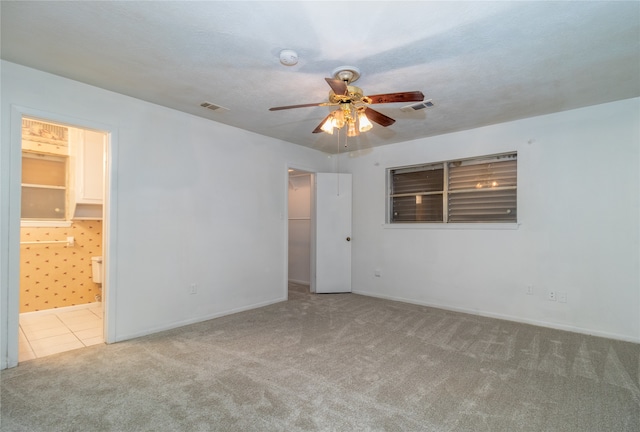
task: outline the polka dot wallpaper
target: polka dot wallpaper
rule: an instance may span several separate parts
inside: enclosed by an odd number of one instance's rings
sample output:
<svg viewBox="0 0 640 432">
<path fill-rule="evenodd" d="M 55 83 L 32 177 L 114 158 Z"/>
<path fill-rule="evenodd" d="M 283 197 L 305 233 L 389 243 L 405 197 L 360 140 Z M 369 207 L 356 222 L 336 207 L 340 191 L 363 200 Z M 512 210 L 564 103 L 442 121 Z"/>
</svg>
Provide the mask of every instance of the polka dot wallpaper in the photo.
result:
<svg viewBox="0 0 640 432">
<path fill-rule="evenodd" d="M 73 221 L 70 228 L 21 227 L 21 242 L 66 240 L 71 235 L 75 240 L 74 246 L 65 246 L 65 244 L 28 244 L 20 246 L 20 313 L 42 310 L 88 303 L 97 301 L 96 296 L 101 296 L 101 285 L 92 281 L 91 257 L 102 256 L 102 221 L 88 220 Z"/>
</svg>

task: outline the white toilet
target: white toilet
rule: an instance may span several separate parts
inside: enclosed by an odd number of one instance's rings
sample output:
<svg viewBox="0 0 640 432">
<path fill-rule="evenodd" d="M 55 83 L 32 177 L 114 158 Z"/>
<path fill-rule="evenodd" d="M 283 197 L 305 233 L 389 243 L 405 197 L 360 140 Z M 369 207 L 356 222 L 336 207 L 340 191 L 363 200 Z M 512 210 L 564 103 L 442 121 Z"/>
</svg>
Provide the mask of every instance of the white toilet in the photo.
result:
<svg viewBox="0 0 640 432">
<path fill-rule="evenodd" d="M 102 261 L 102 256 L 96 257 L 91 257 L 92 263 L 92 279 L 94 283 L 101 284 L 102 282 L 102 270 L 103 266 Z M 98 302 L 102 301 L 102 294 L 101 292 L 95 296 L 95 301 Z"/>
<path fill-rule="evenodd" d="M 99 257 L 93 257 L 91 258 L 92 262 L 92 279 L 94 283 L 102 284 L 102 256 L 97 256 Z"/>
</svg>

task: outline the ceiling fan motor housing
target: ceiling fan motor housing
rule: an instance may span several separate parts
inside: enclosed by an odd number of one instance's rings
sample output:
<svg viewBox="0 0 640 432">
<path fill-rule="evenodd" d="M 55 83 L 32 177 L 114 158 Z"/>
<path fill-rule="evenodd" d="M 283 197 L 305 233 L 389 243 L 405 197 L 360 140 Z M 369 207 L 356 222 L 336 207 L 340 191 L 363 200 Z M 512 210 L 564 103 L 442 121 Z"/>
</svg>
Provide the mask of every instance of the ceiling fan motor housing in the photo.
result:
<svg viewBox="0 0 640 432">
<path fill-rule="evenodd" d="M 350 103 L 359 102 L 363 101 L 363 92 L 361 88 L 354 86 L 347 86 L 348 91 L 346 95 L 338 95 L 332 90 L 330 90 L 329 95 L 329 101 L 334 104 L 341 103 Z"/>
<path fill-rule="evenodd" d="M 352 66 L 341 66 L 331 71 L 334 78 L 345 82 L 348 84 L 357 81 L 360 76 L 360 71 L 358 67 Z"/>
</svg>

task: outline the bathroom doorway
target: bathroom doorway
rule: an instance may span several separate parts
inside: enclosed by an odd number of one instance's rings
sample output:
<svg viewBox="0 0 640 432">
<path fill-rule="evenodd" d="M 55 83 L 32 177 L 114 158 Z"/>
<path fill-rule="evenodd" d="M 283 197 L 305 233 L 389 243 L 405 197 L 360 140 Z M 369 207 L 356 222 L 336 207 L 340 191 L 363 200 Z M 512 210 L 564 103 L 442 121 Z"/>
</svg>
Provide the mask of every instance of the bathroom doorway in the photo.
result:
<svg viewBox="0 0 640 432">
<path fill-rule="evenodd" d="M 69 125 L 35 117 L 22 116 L 22 145 L 19 288 L 18 362 L 85 347 L 105 342 L 103 276 L 105 212 L 106 159 L 108 144 L 108 132 Z"/>
</svg>

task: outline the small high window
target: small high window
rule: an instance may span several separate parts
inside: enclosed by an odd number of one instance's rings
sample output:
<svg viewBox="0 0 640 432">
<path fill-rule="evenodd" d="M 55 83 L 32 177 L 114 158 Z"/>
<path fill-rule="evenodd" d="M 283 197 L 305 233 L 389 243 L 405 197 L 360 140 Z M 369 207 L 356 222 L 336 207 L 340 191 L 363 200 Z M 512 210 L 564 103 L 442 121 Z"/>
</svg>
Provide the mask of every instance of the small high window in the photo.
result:
<svg viewBox="0 0 640 432">
<path fill-rule="evenodd" d="M 388 204 L 389 212 L 387 222 L 392 223 L 459 223 L 494 222 L 513 223 L 517 222 L 517 153 L 511 153 L 483 157 L 388 169 Z"/>
<path fill-rule="evenodd" d="M 22 183 L 21 220 L 42 221 L 66 221 L 67 183 L 67 157 L 53 156 L 28 152 L 23 152 L 22 161 Z"/>
</svg>

